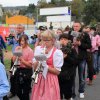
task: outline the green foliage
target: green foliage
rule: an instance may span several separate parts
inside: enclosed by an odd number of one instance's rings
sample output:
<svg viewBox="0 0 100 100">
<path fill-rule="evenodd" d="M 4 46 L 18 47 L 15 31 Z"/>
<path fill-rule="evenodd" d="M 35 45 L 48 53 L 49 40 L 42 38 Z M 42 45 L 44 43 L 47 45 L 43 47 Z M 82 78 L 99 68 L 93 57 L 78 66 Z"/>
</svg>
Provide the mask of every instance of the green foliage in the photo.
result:
<svg viewBox="0 0 100 100">
<path fill-rule="evenodd" d="M 6 16 L 11 17 L 13 15 L 9 12 L 2 12 L 4 13 L 2 17 L 0 17 L 0 22 L 3 24 L 7 23 L 6 22 Z"/>
<path fill-rule="evenodd" d="M 55 7 L 60 7 L 65 6 L 69 6 L 69 4 L 70 2 L 65 1 L 67 0 L 50 0 L 52 1 L 48 4 L 51 4 Z"/>
<path fill-rule="evenodd" d="M 42 8 L 47 7 L 47 3 L 46 0 L 39 0 L 37 4 L 38 9 L 39 8 Z"/>
<path fill-rule="evenodd" d="M 5 15 L 9 16 L 7 17 L 12 17 L 12 13 L 8 12 L 7 11 Z"/>
<path fill-rule="evenodd" d="M 73 16 L 76 16 L 76 19 L 80 19 L 83 13 L 84 5 L 85 5 L 83 1 L 84 0 L 73 0 L 71 5 L 72 13 Z"/>
<path fill-rule="evenodd" d="M 25 9 L 21 9 L 19 13 L 21 15 L 25 15 L 31 17 L 35 17 L 33 18 L 37 19 L 37 13 L 38 15 L 38 21 L 46 21 L 46 16 L 39 16 L 39 9 L 42 8 L 58 7 L 69 6 L 71 7 L 72 19 L 74 18 L 74 20 L 76 19 L 77 21 L 77 19 L 81 21 L 84 21 L 85 25 L 86 23 L 87 25 L 92 23 L 93 24 L 98 23 L 96 22 L 100 22 L 100 0 L 74 0 L 70 1 L 62 0 L 52 0 L 49 2 L 48 2 L 45 0 L 38 0 L 38 1 L 37 5 L 31 4 L 29 4 L 29 5 L 26 10 L 26 7 Z M 4 24 L 5 20 L 5 15 L 9 15 L 7 16 L 10 17 L 12 16 L 12 13 L 7 12 L 5 13 L 4 11 L 4 15 L 1 19 Z"/>
<path fill-rule="evenodd" d="M 33 13 L 35 11 L 36 7 L 34 4 L 29 4 L 29 5 L 26 11 L 28 12 L 26 13 Z"/>
<path fill-rule="evenodd" d="M 5 64 L 6 70 L 9 70 L 11 65 L 11 59 L 9 59 L 5 58 L 4 62 Z"/>
<path fill-rule="evenodd" d="M 7 51 L 11 51 L 12 46 L 11 48 L 11 46 L 7 46 Z"/>
<path fill-rule="evenodd" d="M 25 10 L 20 10 L 19 14 L 22 15 L 26 15 L 30 13 L 32 13 L 30 14 L 36 13 L 36 6 L 33 4 L 29 4 L 28 8 Z"/>
<path fill-rule="evenodd" d="M 84 11 L 84 20 L 85 24 L 90 24 L 90 22 L 95 22 L 93 21 L 98 22 L 100 22 L 100 0 L 87 0 Z"/>
<path fill-rule="evenodd" d="M 4 61 L 6 69 L 7 70 L 11 69 L 10 68 L 11 63 L 11 59 L 7 58 L 5 58 Z M 8 52 L 6 53 L 11 52 L 11 46 L 7 46 L 7 50 Z"/>
<path fill-rule="evenodd" d="M 93 19 L 92 21 L 91 19 L 90 26 L 95 27 L 96 27 L 97 21 Z"/>
<path fill-rule="evenodd" d="M 51 0 L 51 4 L 57 5 L 55 4 L 60 0 Z"/>
<path fill-rule="evenodd" d="M 59 3 L 60 6 L 67 6 L 67 4 L 66 0 L 60 0 Z"/>
</svg>

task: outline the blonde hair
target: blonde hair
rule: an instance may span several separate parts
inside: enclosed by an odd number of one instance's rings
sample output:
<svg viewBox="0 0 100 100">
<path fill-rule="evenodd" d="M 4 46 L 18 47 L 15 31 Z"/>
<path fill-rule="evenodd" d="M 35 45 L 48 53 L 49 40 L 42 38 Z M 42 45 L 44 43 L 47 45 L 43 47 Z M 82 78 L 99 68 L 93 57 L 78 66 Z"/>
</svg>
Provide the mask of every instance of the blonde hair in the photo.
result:
<svg viewBox="0 0 100 100">
<path fill-rule="evenodd" d="M 55 32 L 52 30 L 48 30 L 44 31 L 41 35 L 42 38 L 51 39 L 55 39 Z"/>
</svg>

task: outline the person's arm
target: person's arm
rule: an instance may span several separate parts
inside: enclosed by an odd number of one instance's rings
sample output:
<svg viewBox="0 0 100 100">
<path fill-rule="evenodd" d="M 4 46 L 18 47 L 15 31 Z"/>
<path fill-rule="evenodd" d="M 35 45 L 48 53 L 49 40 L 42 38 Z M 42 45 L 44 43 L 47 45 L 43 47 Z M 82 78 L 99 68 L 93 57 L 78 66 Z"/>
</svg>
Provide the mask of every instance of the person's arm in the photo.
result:
<svg viewBox="0 0 100 100">
<path fill-rule="evenodd" d="M 71 53 L 69 54 L 67 54 L 67 55 L 64 59 L 65 64 L 66 62 L 70 63 L 68 64 L 72 66 L 70 67 L 73 67 L 73 65 L 77 65 L 78 63 L 78 57 L 77 53 L 75 49 L 72 49 Z"/>
<path fill-rule="evenodd" d="M 54 67 L 55 68 L 49 67 L 48 66 L 48 71 L 53 74 L 58 75 L 60 74 L 60 71 L 58 70 Z"/>
<path fill-rule="evenodd" d="M 41 54 L 41 48 L 40 50 L 41 46 L 36 46 L 34 50 L 34 56 Z M 40 62 L 36 61 L 35 57 L 33 57 L 33 62 L 32 60 L 34 69 L 35 71 L 37 67 L 39 63 Z"/>
<path fill-rule="evenodd" d="M 56 50 L 53 57 L 53 61 L 54 67 L 52 68 L 53 67 L 48 67 L 48 71 L 53 74 L 58 75 L 60 74 L 61 68 L 63 65 L 63 52 L 62 54 L 61 50 Z"/>
<path fill-rule="evenodd" d="M 88 34 L 86 33 L 84 33 L 84 36 L 85 42 L 82 42 L 82 40 L 79 46 L 79 48 L 87 50 L 85 49 L 91 49 L 92 47 L 90 38 Z"/>
<path fill-rule="evenodd" d="M 99 46 L 100 46 L 100 36 L 98 34 L 97 37 L 97 41 L 96 45 Z"/>
<path fill-rule="evenodd" d="M 8 93 L 10 89 L 9 83 L 8 82 L 6 73 L 4 65 L 1 63 L 0 64 L 0 98 L 1 98 L 8 94 Z"/>
</svg>

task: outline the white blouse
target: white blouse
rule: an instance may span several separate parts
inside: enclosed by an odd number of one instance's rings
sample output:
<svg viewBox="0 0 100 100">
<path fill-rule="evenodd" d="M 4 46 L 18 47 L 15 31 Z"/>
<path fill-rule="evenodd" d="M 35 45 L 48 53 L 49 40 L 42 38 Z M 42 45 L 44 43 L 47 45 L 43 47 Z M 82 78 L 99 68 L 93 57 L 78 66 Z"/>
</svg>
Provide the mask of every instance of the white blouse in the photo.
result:
<svg viewBox="0 0 100 100">
<path fill-rule="evenodd" d="M 53 64 L 56 69 L 60 71 L 61 71 L 61 68 L 63 64 L 63 54 L 61 50 L 56 49 L 55 53 L 54 51 L 53 60 Z M 38 46 L 35 48 L 34 55 L 34 56 L 38 55 L 44 52 L 44 48 L 40 47 L 42 46 Z M 53 47 L 50 51 L 49 53 L 48 51 L 48 55 L 47 53 L 46 56 L 48 59 L 51 55 L 53 51 Z M 36 61 L 34 57 L 33 60 L 34 63 Z"/>
</svg>

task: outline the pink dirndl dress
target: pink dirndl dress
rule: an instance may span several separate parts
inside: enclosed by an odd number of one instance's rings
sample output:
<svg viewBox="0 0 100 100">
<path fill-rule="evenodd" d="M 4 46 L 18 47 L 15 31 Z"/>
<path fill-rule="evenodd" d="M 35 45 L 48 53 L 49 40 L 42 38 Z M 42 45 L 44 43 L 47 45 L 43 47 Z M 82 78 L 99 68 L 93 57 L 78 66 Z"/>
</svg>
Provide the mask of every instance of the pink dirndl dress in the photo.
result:
<svg viewBox="0 0 100 100">
<path fill-rule="evenodd" d="M 48 71 L 46 78 L 46 80 L 41 73 L 39 75 L 38 82 L 36 85 L 35 83 L 32 89 L 32 91 L 31 100 L 60 100 L 60 92 L 58 79 L 57 75 L 53 74 L 49 72 Z M 53 55 L 56 49 L 57 48 L 54 48 L 52 54 L 51 55 L 47 60 L 47 64 L 49 67 L 53 67 Z"/>
</svg>

